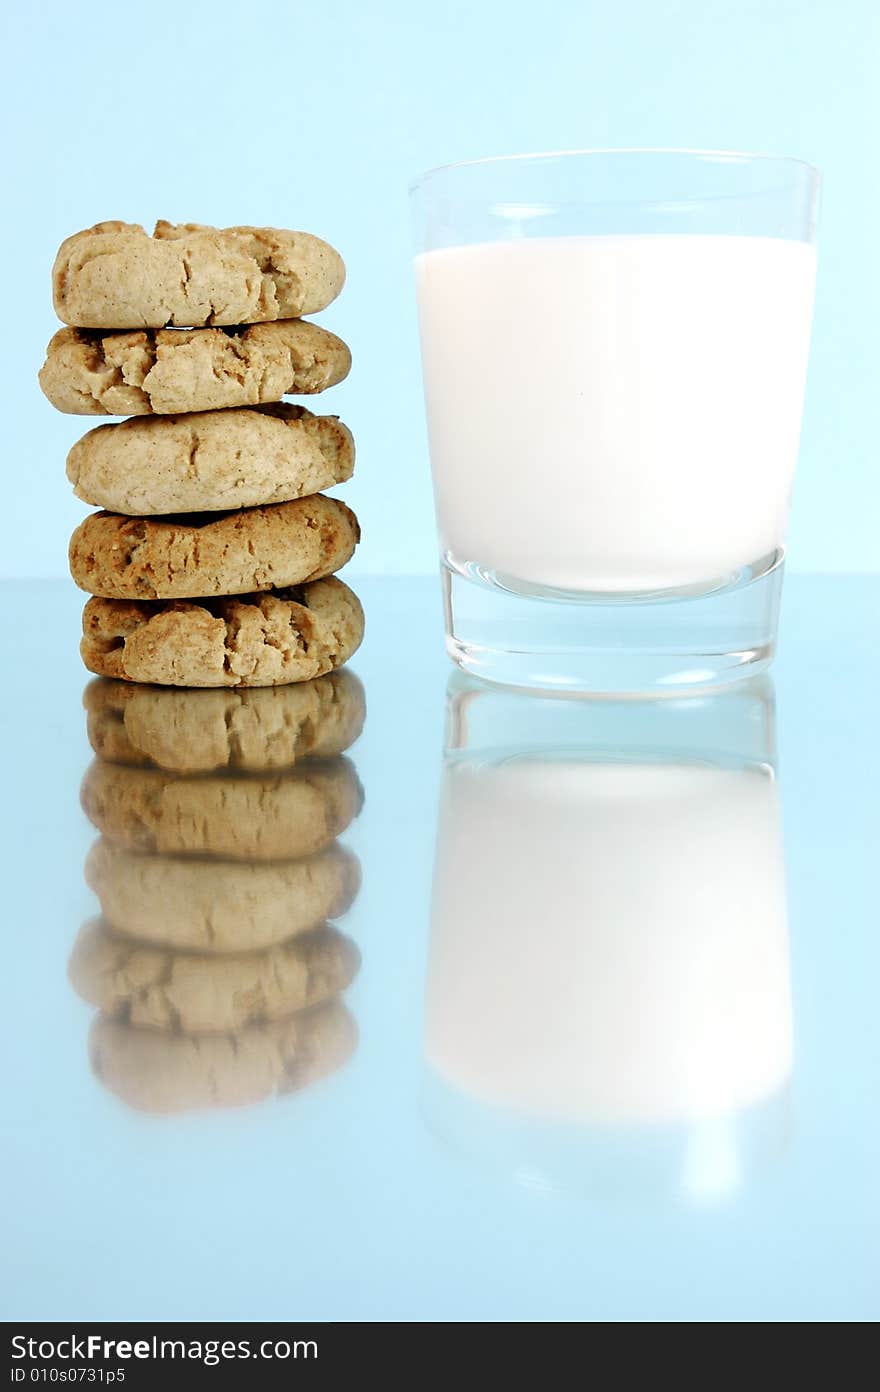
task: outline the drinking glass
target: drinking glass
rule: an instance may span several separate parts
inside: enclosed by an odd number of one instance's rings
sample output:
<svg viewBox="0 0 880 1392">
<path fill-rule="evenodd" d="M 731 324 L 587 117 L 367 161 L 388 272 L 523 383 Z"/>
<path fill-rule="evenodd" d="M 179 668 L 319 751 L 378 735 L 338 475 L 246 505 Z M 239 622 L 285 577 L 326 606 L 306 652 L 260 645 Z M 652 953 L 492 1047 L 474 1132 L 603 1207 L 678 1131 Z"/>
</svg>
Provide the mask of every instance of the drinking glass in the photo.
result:
<svg viewBox="0 0 880 1392">
<path fill-rule="evenodd" d="M 415 184 L 416 272 L 424 380 L 450 657 L 464 670 L 492 681 L 559 692 L 668 694 L 754 675 L 771 662 L 776 638 L 786 526 L 799 440 L 813 301 L 818 174 L 799 160 L 736 153 L 632 150 L 503 157 L 434 169 Z"/>
</svg>

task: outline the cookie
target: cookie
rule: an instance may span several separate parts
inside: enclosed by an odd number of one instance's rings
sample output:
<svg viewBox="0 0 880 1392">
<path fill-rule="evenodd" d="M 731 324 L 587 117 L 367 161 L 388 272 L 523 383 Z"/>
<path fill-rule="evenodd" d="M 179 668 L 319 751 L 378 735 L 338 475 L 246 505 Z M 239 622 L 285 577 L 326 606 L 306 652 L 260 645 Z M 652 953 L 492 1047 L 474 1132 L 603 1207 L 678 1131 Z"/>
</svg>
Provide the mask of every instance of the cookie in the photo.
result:
<svg viewBox="0 0 880 1392">
<path fill-rule="evenodd" d="M 316 394 L 343 380 L 350 370 L 351 356 L 347 345 L 334 334 L 311 322 L 295 319 L 232 329 L 154 330 L 111 333 L 67 327 L 57 332 L 48 345 L 46 359 L 38 377 L 46 398 L 60 411 L 77 415 L 162 415 L 240 407 L 279 401 L 286 394 Z"/>
<path fill-rule="evenodd" d="M 86 881 L 99 898 L 103 916 L 111 929 L 122 936 L 177 949 L 216 954 L 266 948 L 317 928 L 326 920 L 346 912 L 359 888 L 359 865 L 353 854 L 337 844 L 309 858 L 265 863 L 186 859 L 141 854 L 121 849 L 102 837 L 94 844 L 86 860 Z"/>
<path fill-rule="evenodd" d="M 106 598 L 130 600 L 179 599 L 237 595 L 302 585 L 332 575 L 351 558 L 360 535 L 356 515 L 343 503 L 320 494 L 294 501 L 223 514 L 201 513 L 163 518 L 132 518 L 108 512 L 91 513 L 72 534 L 69 550 L 70 571 L 76 583 L 91 594 Z"/>
<path fill-rule="evenodd" d="M 89 682 L 83 695 L 90 744 L 99 758 L 131 766 L 152 766 L 183 774 L 224 770 L 259 772 L 289 769 L 306 759 L 341 755 L 359 736 L 365 719 L 365 698 L 360 680 L 346 670 L 295 685 L 235 690 L 186 690 L 139 685 L 100 678 Z"/>
<path fill-rule="evenodd" d="M 339 1069 L 352 1055 L 357 1045 L 357 1028 L 351 1014 L 338 999 L 310 1010 L 298 1012 L 281 1021 L 257 1025 L 229 1034 L 184 1035 L 138 1028 L 101 1014 L 96 1017 L 89 1035 L 89 1058 L 94 1075 L 123 1102 L 140 1111 L 161 1114 L 246 1105 L 274 1096 L 298 1091 Z"/>
<path fill-rule="evenodd" d="M 119 679 L 170 686 L 203 687 L 269 686 L 308 680 L 341 666 L 358 649 L 364 633 L 363 609 L 354 593 L 340 580 L 332 578 L 304 586 L 263 594 L 199 601 L 144 602 L 92 599 L 84 606 L 81 654 L 86 667 L 95 674 Z"/>
<path fill-rule="evenodd" d="M 136 851 L 177 855 L 219 856 L 229 859 L 277 860 L 311 855 L 329 846 L 348 826 L 361 809 L 363 793 L 351 762 L 339 757 L 331 761 L 306 763 L 293 772 L 233 777 L 226 775 L 180 777 L 154 769 L 134 769 L 95 760 L 87 771 L 81 789 L 81 805 L 94 826 L 115 844 Z"/>
<path fill-rule="evenodd" d="M 107 1015 L 140 1027 L 193 1034 L 236 1030 L 282 1018 L 330 999 L 352 984 L 361 958 L 352 940 L 328 926 L 261 952 L 213 956 L 177 953 L 125 941 L 109 931 L 99 919 L 83 926 L 74 947 L 68 967 L 69 980 L 81 998 Z"/>
<path fill-rule="evenodd" d="M 294 318 L 323 310 L 339 293 L 346 277 L 342 259 L 330 245 L 311 234 L 267 228 L 237 227 L 221 229 L 195 224 L 174 225 L 159 220 L 151 237 L 140 225 L 108 220 L 67 238 L 60 247 L 52 272 L 54 309 L 64 324 L 90 328 L 126 329 L 248 324 Z"/>
<path fill-rule="evenodd" d="M 350 431 L 334 416 L 316 416 L 301 406 L 284 403 L 260 408 L 200 413 L 149 420 L 137 419 L 101 426 L 86 433 L 69 451 L 66 472 L 80 500 L 111 511 L 140 517 L 195 512 L 222 512 L 304 498 L 345 481 L 353 474 L 355 451 Z"/>
</svg>

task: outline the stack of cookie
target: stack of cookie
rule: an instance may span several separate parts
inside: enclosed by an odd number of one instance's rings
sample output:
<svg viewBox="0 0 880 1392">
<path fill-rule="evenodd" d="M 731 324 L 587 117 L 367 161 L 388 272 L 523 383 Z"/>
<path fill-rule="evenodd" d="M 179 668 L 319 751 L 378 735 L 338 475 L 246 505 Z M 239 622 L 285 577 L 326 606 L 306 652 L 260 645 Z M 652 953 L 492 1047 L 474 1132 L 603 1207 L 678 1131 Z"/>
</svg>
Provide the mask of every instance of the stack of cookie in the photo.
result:
<svg viewBox="0 0 880 1392">
<path fill-rule="evenodd" d="M 351 509 L 321 491 L 350 478 L 355 457 L 351 433 L 336 419 L 279 401 L 287 393 L 316 394 L 346 377 L 351 355 L 340 338 L 299 316 L 316 313 L 336 297 L 344 281 L 344 264 L 330 245 L 308 234 L 242 227 L 225 230 L 160 222 L 151 237 L 139 226 L 107 221 L 66 240 L 53 270 L 54 304 L 65 327 L 51 340 L 39 382 L 50 401 L 64 412 L 133 417 L 92 430 L 71 449 L 66 470 L 78 497 L 100 509 L 77 527 L 70 544 L 70 567 L 76 583 L 93 596 L 84 608 L 82 656 L 90 671 L 128 681 L 199 687 L 271 686 L 311 679 L 341 666 L 359 646 L 364 617 L 356 595 L 334 575 L 350 559 L 360 534 Z"/>
<path fill-rule="evenodd" d="M 84 811 L 102 835 L 90 852 L 85 876 L 101 902 L 101 917 L 83 926 L 68 971 L 77 993 L 99 1010 L 90 1035 L 91 1066 L 107 1087 L 136 1108 L 160 1113 L 241 1104 L 303 1087 L 342 1065 L 356 1046 L 356 1026 L 341 997 L 357 972 L 360 956 L 353 942 L 327 921 L 348 909 L 358 889 L 359 868 L 355 857 L 335 840 L 359 813 L 363 796 L 354 767 L 342 754 L 358 736 L 364 719 L 363 690 L 355 677 L 340 672 L 301 685 L 249 691 L 177 691 L 98 680 L 85 691 L 89 736 L 97 757 L 81 786 Z"/>
</svg>

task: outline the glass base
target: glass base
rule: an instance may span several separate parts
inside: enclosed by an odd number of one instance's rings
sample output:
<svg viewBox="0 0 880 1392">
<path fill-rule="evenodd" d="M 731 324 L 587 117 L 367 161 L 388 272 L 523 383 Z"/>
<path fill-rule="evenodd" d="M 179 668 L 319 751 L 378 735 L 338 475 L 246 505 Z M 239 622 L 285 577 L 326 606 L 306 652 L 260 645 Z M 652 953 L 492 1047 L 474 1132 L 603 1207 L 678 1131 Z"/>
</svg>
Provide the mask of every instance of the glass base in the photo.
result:
<svg viewBox="0 0 880 1392">
<path fill-rule="evenodd" d="M 436 1073 L 429 1063 L 425 1069 L 421 1109 L 426 1124 L 440 1142 L 491 1177 L 529 1188 L 630 1204 L 704 1206 L 725 1201 L 763 1175 L 789 1148 L 793 1128 L 790 1084 L 786 1082 L 777 1091 L 733 1112 L 652 1123 L 605 1123 L 530 1117 L 507 1107 L 486 1103 L 463 1092 Z"/>
<path fill-rule="evenodd" d="M 570 592 L 525 585 L 445 554 L 442 569 L 447 649 L 453 661 L 470 675 L 502 685 L 568 695 L 625 696 L 675 696 L 724 686 L 738 679 L 754 676 L 769 666 L 774 652 L 785 557 L 781 549 L 726 578 L 700 586 L 638 594 Z"/>
</svg>

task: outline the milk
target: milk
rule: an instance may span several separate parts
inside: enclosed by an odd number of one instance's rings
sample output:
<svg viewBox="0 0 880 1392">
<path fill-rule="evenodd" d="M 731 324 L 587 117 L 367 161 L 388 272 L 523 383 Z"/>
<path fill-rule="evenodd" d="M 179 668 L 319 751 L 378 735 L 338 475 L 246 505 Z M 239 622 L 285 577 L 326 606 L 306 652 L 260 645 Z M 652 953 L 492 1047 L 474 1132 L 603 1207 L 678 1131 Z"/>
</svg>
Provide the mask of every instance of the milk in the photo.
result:
<svg viewBox="0 0 880 1392">
<path fill-rule="evenodd" d="M 792 1030 L 784 883 L 776 783 L 767 768 L 712 767 L 706 764 L 589 762 L 571 758 L 526 757 L 491 764 L 451 763 L 446 770 L 438 834 L 426 1014 L 426 1054 L 431 1069 L 447 1085 L 481 1103 L 528 1117 L 602 1127 L 674 1124 L 734 1116 L 781 1094 L 792 1070 Z"/>
<path fill-rule="evenodd" d="M 428 424 L 441 544 L 455 566 L 470 563 L 516 581 L 577 591 L 622 592 L 709 585 L 771 555 L 782 545 L 798 445 L 813 298 L 815 248 L 808 243 L 761 237 L 697 235 L 636 235 L 532 238 L 430 251 L 417 257 L 417 279 Z"/>
</svg>

